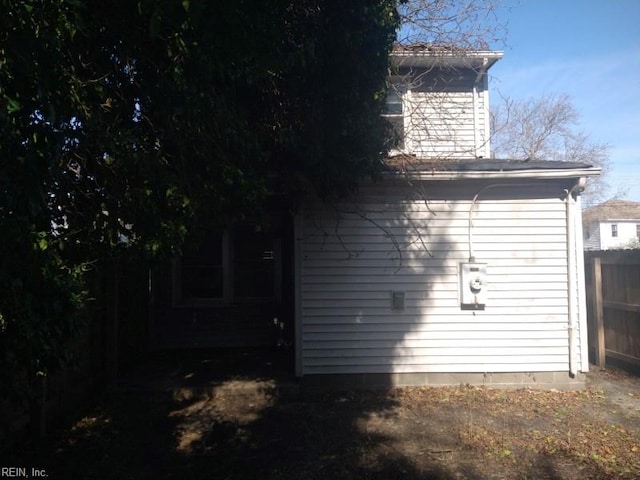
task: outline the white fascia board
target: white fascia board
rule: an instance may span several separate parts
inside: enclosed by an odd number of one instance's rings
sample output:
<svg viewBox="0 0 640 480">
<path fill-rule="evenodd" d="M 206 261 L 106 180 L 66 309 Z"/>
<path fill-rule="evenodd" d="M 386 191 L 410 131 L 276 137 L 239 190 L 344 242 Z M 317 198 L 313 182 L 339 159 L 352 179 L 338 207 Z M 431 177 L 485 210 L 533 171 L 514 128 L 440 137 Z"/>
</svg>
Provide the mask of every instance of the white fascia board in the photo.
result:
<svg viewBox="0 0 640 480">
<path fill-rule="evenodd" d="M 392 175 L 397 176 L 409 177 L 420 180 L 454 180 L 477 179 L 520 179 L 524 178 L 537 179 L 593 177 L 600 175 L 601 169 L 596 167 L 579 169 L 522 170 L 500 171 L 429 171 L 421 172 L 417 171 L 393 172 Z"/>
<path fill-rule="evenodd" d="M 441 52 L 395 51 L 390 54 L 390 59 L 393 66 L 400 67 L 434 67 L 438 66 L 447 67 L 461 67 L 478 68 L 484 71 L 488 70 L 491 66 L 503 57 L 503 52 L 497 51 L 474 51 L 466 52 L 462 51 L 456 52 L 445 51 Z"/>
</svg>

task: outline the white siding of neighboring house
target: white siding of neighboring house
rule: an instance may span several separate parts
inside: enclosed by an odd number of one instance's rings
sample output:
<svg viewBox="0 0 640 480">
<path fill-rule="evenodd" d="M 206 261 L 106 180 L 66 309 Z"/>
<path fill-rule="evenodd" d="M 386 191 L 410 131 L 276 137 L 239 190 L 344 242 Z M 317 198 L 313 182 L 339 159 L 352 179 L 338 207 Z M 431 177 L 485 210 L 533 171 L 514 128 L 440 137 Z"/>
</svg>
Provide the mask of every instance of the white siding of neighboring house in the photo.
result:
<svg viewBox="0 0 640 480">
<path fill-rule="evenodd" d="M 604 250 L 611 249 L 630 247 L 633 243 L 638 241 L 636 225 L 640 224 L 640 220 L 611 220 L 609 221 L 601 221 L 598 226 L 600 242 L 600 249 Z M 617 225 L 618 235 L 617 237 L 612 237 L 612 225 Z"/>
<path fill-rule="evenodd" d="M 548 372 L 568 370 L 568 298 L 566 207 L 558 195 L 541 198 L 514 199 L 504 195 L 491 197 L 488 193 L 477 202 L 474 216 L 473 239 L 476 260 L 488 264 L 488 299 L 485 311 L 464 311 L 460 309 L 458 263 L 468 261 L 468 220 L 473 192 L 469 186 L 449 182 L 439 187 L 429 187 L 430 198 L 441 198 L 427 202 L 402 188 L 372 188 L 356 202 L 341 207 L 341 212 L 316 205 L 305 209 L 298 220 L 298 245 L 300 285 L 298 308 L 300 336 L 299 373 L 304 376 L 318 374 L 386 374 L 452 372 Z M 392 310 L 391 291 L 405 292 L 405 310 Z M 576 358 L 581 360 L 580 342 L 576 342 Z"/>
</svg>

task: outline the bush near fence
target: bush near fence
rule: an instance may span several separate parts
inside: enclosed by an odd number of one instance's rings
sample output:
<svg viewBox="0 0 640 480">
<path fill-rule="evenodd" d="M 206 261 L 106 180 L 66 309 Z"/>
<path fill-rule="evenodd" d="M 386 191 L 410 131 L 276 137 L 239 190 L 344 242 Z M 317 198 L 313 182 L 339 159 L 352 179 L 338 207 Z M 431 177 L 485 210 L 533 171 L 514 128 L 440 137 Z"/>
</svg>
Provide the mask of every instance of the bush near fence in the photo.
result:
<svg viewBox="0 0 640 480">
<path fill-rule="evenodd" d="M 27 440 L 46 436 L 48 431 L 73 415 L 94 396 L 101 394 L 117 382 L 118 377 L 142 359 L 148 351 L 147 327 L 148 319 L 148 268 L 143 262 L 122 262 L 114 260 L 97 266 L 92 273 L 95 299 L 87 310 L 88 318 L 85 333 L 67 347 L 76 351 L 74 364 L 44 377 L 30 379 L 36 393 L 32 401 L 15 404 L 6 399 L 0 399 L 0 446 L 3 450 Z"/>
</svg>

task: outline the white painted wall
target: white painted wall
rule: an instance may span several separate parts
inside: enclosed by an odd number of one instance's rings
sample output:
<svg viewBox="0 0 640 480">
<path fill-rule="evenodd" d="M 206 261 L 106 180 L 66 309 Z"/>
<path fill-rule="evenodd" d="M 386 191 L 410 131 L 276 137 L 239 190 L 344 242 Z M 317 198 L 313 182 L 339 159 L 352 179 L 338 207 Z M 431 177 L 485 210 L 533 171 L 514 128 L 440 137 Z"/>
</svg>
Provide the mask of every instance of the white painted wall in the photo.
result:
<svg viewBox="0 0 640 480">
<path fill-rule="evenodd" d="M 339 210 L 309 205 L 301 215 L 297 232 L 300 285 L 298 309 L 301 346 L 298 371 L 303 375 L 357 373 L 504 372 L 568 371 L 568 291 L 577 296 L 577 289 L 568 287 L 566 211 L 565 203 L 556 195 L 543 198 L 517 198 L 527 189 L 519 188 L 480 197 L 475 209 L 473 235 L 476 260 L 488 263 L 488 299 L 485 311 L 463 311 L 459 306 L 458 264 L 468 260 L 468 219 L 474 187 L 458 182 L 428 188 L 431 200 L 426 202 L 413 192 L 400 187 L 371 187 L 356 201 L 342 205 Z M 405 310 L 392 310 L 391 291 L 405 292 Z M 584 359 L 577 341 L 576 359 Z"/>
</svg>

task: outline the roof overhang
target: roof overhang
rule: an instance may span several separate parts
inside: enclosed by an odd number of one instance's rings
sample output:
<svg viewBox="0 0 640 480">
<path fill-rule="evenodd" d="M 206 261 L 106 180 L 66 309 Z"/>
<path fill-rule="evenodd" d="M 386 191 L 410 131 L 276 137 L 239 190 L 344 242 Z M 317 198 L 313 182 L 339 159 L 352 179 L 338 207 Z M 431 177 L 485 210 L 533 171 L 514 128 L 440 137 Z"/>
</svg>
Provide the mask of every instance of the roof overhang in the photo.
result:
<svg viewBox="0 0 640 480">
<path fill-rule="evenodd" d="M 396 68 L 400 68 L 404 67 L 411 68 L 469 68 L 479 71 L 485 72 L 498 61 L 503 57 L 503 52 L 497 51 L 468 51 L 464 50 L 434 49 L 415 50 L 411 49 L 395 49 L 390 55 L 391 65 Z"/>
<path fill-rule="evenodd" d="M 638 218 L 607 218 L 605 219 L 599 219 L 600 222 L 626 222 L 637 223 L 640 219 Z"/>
<path fill-rule="evenodd" d="M 438 180 L 443 181 L 477 179 L 481 180 L 538 179 L 576 179 L 600 176 L 601 168 L 581 163 L 554 161 L 487 160 L 475 160 L 419 162 L 397 160 L 388 165 L 389 169 L 386 173 L 387 175 L 409 177 L 415 180 Z"/>
</svg>

